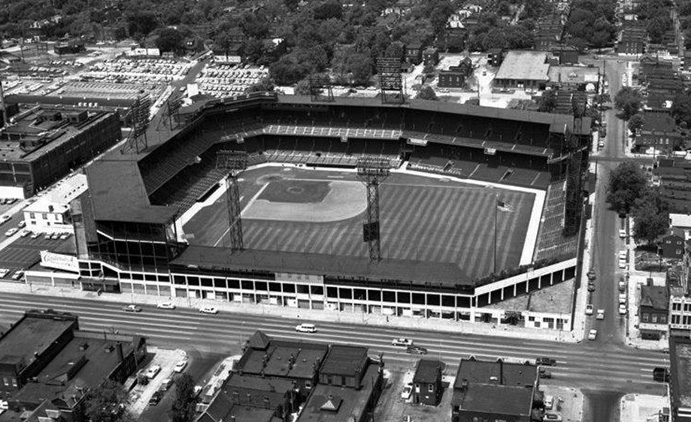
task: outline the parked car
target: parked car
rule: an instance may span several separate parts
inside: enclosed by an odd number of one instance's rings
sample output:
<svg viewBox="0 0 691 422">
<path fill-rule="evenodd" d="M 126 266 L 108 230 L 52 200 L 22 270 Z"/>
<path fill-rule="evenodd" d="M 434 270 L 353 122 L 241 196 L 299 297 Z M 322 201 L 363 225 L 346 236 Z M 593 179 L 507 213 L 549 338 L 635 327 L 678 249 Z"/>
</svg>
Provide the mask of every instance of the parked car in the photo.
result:
<svg viewBox="0 0 691 422">
<path fill-rule="evenodd" d="M 599 320 L 603 320 L 605 316 L 605 310 L 603 309 L 598 309 L 596 319 Z"/>
<path fill-rule="evenodd" d="M 547 395 L 545 395 L 544 398 L 543 403 L 545 407 L 545 409 L 549 410 L 552 409 L 554 401 L 554 400 L 553 396 Z"/>
<path fill-rule="evenodd" d="M 19 229 L 20 227 L 20 229 L 25 227 L 26 226 L 26 222 L 23 220 L 19 222 L 18 227 Z"/>
<path fill-rule="evenodd" d="M 35 232 L 37 233 L 32 233 L 31 235 L 31 239 L 38 239 L 36 238 L 40 237 L 41 233 Z"/>
<path fill-rule="evenodd" d="M 174 380 L 171 378 L 167 378 L 162 381 L 161 388 L 159 391 L 162 390 L 166 390 L 166 391 L 170 389 L 174 383 Z"/>
<path fill-rule="evenodd" d="M 543 416 L 543 421 L 556 422 L 562 422 L 563 419 L 562 418 L 560 414 L 552 413 L 545 413 L 544 418 Z"/>
<path fill-rule="evenodd" d="M 414 354 L 425 355 L 429 352 L 426 348 L 419 346 L 409 346 L 406 348 L 406 352 L 410 354 Z"/>
<path fill-rule="evenodd" d="M 156 391 L 152 396 L 149 401 L 149 405 L 152 406 L 154 406 L 158 404 L 161 400 L 163 396 L 163 393 L 160 391 Z"/>
<path fill-rule="evenodd" d="M 145 375 L 148 379 L 152 379 L 156 377 L 157 374 L 161 371 L 161 367 L 158 365 L 154 365 L 150 367 L 149 367 L 145 373 Z"/>
<path fill-rule="evenodd" d="M 591 329 L 588 334 L 588 340 L 596 340 L 597 336 L 597 330 L 595 329 Z"/>
<path fill-rule="evenodd" d="M 186 360 L 181 360 L 174 366 L 173 370 L 177 373 L 181 373 L 186 367 L 188 363 L 188 361 Z"/>
<path fill-rule="evenodd" d="M 594 308 L 592 304 L 587 304 L 585 310 L 585 314 L 588 315 L 592 315 L 594 311 Z"/>
<path fill-rule="evenodd" d="M 590 292 L 594 292 L 596 290 L 596 286 L 593 280 L 589 280 L 588 285 L 588 291 Z"/>
<path fill-rule="evenodd" d="M 56 232 L 52 233 L 51 232 L 50 238 L 53 240 L 58 240 L 60 237 L 60 233 Z"/>
<path fill-rule="evenodd" d="M 21 230 L 19 235 L 23 238 L 32 234 L 29 230 L 24 229 L 22 230 Z"/>
<path fill-rule="evenodd" d="M 621 304 L 625 304 L 627 300 L 626 295 L 626 293 L 620 293 L 619 296 L 619 303 Z"/>
<path fill-rule="evenodd" d="M 313 333 L 317 332 L 317 328 L 314 324 L 310 324 L 304 323 L 306 324 L 301 324 L 296 326 L 295 329 L 296 332 L 307 333 Z"/>
<path fill-rule="evenodd" d="M 212 306 L 204 305 L 206 306 L 202 306 L 199 310 L 200 313 L 212 314 L 216 314 L 218 313 L 218 309 Z"/>
<path fill-rule="evenodd" d="M 159 303 L 157 304 L 157 308 L 162 309 L 175 309 L 175 304 L 171 301 L 167 301 L 169 302 L 165 302 Z"/>
<path fill-rule="evenodd" d="M 136 305 L 132 304 L 128 305 L 123 308 L 123 311 L 128 312 L 135 312 L 135 313 L 143 311 L 142 310 L 142 308 Z"/>
<path fill-rule="evenodd" d="M 396 338 L 392 340 L 392 345 L 395 346 L 401 346 L 408 347 L 413 346 L 413 340 L 406 338 Z"/>
<path fill-rule="evenodd" d="M 549 366 L 556 366 L 556 360 L 552 358 L 546 357 L 540 357 L 536 358 L 536 365 Z"/>
<path fill-rule="evenodd" d="M 44 240 L 50 240 L 51 238 L 51 234 L 49 233 L 45 233 L 44 236 Z"/>
<path fill-rule="evenodd" d="M 9 269 L 1 268 L 0 269 L 0 278 L 5 278 L 9 273 L 10 272 Z"/>
<path fill-rule="evenodd" d="M 627 237 L 627 233 L 625 229 L 620 229 L 619 232 L 619 237 L 621 238 L 625 238 Z"/>
<path fill-rule="evenodd" d="M 626 315 L 627 313 L 627 308 L 625 304 L 620 304 L 619 307 L 619 314 L 622 315 Z"/>
<path fill-rule="evenodd" d="M 71 233 L 67 232 L 60 234 L 59 238 L 60 240 L 64 240 L 68 239 L 71 235 Z"/>
<path fill-rule="evenodd" d="M 405 400 L 411 399 L 410 398 L 412 394 L 412 386 L 410 385 L 405 385 L 401 393 L 401 398 Z"/>
<path fill-rule="evenodd" d="M 544 368 L 540 367 L 539 370 L 539 377 L 542 378 L 547 379 L 552 378 L 552 374 L 551 371 L 547 370 Z"/>
<path fill-rule="evenodd" d="M 9 237 L 12 236 L 17 233 L 18 229 L 16 228 L 11 228 L 5 232 L 5 236 Z"/>
<path fill-rule="evenodd" d="M 22 278 L 24 274 L 24 270 L 20 269 L 21 270 L 17 270 L 12 276 L 13 281 L 14 280 L 18 280 Z"/>
<path fill-rule="evenodd" d="M 618 283 L 618 289 L 620 292 L 624 292 L 626 289 L 626 282 L 624 280 L 620 280 Z"/>
</svg>

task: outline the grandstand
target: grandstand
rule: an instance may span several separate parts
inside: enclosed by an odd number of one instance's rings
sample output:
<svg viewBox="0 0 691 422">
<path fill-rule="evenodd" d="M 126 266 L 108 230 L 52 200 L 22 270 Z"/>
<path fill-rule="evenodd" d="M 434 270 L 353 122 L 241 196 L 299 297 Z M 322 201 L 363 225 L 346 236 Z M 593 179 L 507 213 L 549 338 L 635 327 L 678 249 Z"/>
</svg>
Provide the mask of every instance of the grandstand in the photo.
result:
<svg viewBox="0 0 691 422">
<path fill-rule="evenodd" d="M 570 116 L 423 101 L 384 105 L 369 99 L 338 98 L 333 103 L 311 103 L 308 98 L 261 94 L 205 102 L 179 111 L 186 124 L 162 141 L 151 135 L 148 149 L 138 153 L 118 151 L 106 156 L 109 172 L 114 172 L 119 162 L 137 165 L 147 199 L 133 205 L 129 223 L 155 224 L 158 237 L 168 245 L 167 259 L 176 271 L 199 271 L 255 279 L 278 279 L 274 272 L 283 261 L 294 274 L 330 271 L 321 275 L 335 284 L 369 282 L 382 286 L 390 284 L 411 289 L 437 290 L 460 296 L 445 301 L 458 307 L 485 303 L 539 287 L 543 281 L 558 282 L 574 276 L 575 264 L 575 250 L 563 235 L 566 159 L 570 155 L 565 137 L 572 132 L 581 146 L 588 142 L 590 123 L 587 118 L 575 122 Z M 556 267 L 544 270 L 538 281 L 514 278 L 526 287 L 497 287 L 497 291 L 483 285 L 484 299 L 472 298 L 475 280 L 483 274 L 472 268 L 472 255 L 458 267 L 465 237 L 454 239 L 460 246 L 452 252 L 456 258 L 434 262 L 444 268 L 425 279 L 424 271 L 412 278 L 396 266 L 432 268 L 424 259 L 447 254 L 439 245 L 422 250 L 415 246 L 417 226 L 412 221 L 406 251 L 391 251 L 379 265 L 364 265 L 360 254 L 351 251 L 361 233 L 354 229 L 347 233 L 348 243 L 342 248 L 326 227 L 310 236 L 325 245 L 307 248 L 308 239 L 299 240 L 299 230 L 285 230 L 284 238 L 272 237 L 277 244 L 289 238 L 295 249 L 270 248 L 250 223 L 248 227 L 249 244 L 262 248 L 232 255 L 216 245 L 174 244 L 174 229 L 168 227 L 172 214 L 180 216 L 216 194 L 220 177 L 213 165 L 217 150 L 246 150 L 250 166 L 267 163 L 288 164 L 305 168 L 354 169 L 360 156 L 378 156 L 388 159 L 393 169 L 405 169 L 445 176 L 440 183 L 452 177 L 474 182 L 477 190 L 488 189 L 485 184 L 517 186 L 524 192 L 546 191 L 547 202 L 541 212 L 546 223 L 541 226 L 533 260 L 557 256 L 562 262 Z M 471 230 L 477 216 L 486 218 L 496 206 L 495 193 L 483 193 L 481 201 L 458 194 L 456 202 L 438 213 L 464 215 Z M 233 300 L 228 291 L 193 292 L 186 287 L 178 292 L 179 285 L 213 287 L 210 281 L 195 275 L 175 276 L 168 272 L 169 287 L 158 286 L 155 294 L 192 294 Z M 519 212 L 531 202 L 517 195 L 503 211 L 516 216 L 506 223 L 506 243 L 516 244 L 514 225 L 528 227 L 524 215 Z M 87 245 L 92 259 L 99 260 L 99 250 L 107 250 L 108 266 L 117 265 L 117 238 L 96 234 L 101 249 Z M 437 194 L 426 193 L 423 182 L 413 198 L 425 208 L 417 218 L 436 221 L 435 206 L 423 202 Z M 361 266 L 361 282 L 339 264 L 341 250 L 347 251 L 348 261 Z M 503 256 L 501 265 L 516 266 L 521 258 L 514 248 Z M 462 206 L 470 202 L 483 205 L 469 214 Z M 405 210 L 414 205 L 410 203 L 391 208 L 405 217 Z M 483 219 L 484 232 L 477 236 L 485 240 L 492 238 Z M 128 242 L 143 233 L 140 227 L 127 235 Z M 128 271 L 136 271 L 135 259 L 129 255 Z M 115 271 L 112 266 L 105 269 L 105 254 L 103 263 L 97 265 L 100 271 Z M 483 261 L 481 271 L 491 271 L 492 263 Z M 357 226 L 354 216 L 347 222 L 349 230 Z M 273 223 L 277 230 L 289 226 L 277 220 Z M 230 279 L 218 285 L 232 290 Z M 345 222 L 330 232 L 344 231 Z M 254 292 L 251 301 L 264 301 Z M 467 318 L 466 314 L 456 312 L 454 318 Z M 246 202 L 253 194 L 243 190 Z M 470 231 L 461 231 L 460 236 L 470 236 Z M 95 227 L 101 218 L 96 211 Z M 237 285 L 244 290 L 245 280 Z"/>
</svg>

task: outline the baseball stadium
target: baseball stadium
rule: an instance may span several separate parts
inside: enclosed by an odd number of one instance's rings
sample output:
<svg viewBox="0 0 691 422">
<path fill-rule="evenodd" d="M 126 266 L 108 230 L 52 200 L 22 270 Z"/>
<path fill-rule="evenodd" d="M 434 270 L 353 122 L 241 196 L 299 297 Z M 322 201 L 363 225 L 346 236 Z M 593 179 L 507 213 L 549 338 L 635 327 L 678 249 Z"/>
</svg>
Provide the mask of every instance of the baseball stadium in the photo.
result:
<svg viewBox="0 0 691 422">
<path fill-rule="evenodd" d="M 424 101 L 386 105 L 375 99 L 337 98 L 329 102 L 300 97 L 260 93 L 221 100 L 202 101 L 182 109 L 175 117 L 181 126 L 141 149 L 122 147 L 87 167 L 90 194 L 81 197 L 75 227 L 81 276 L 87 281 L 85 288 L 304 308 L 487 321 L 496 311 L 484 313 L 482 307 L 575 277 L 585 169 L 590 121 L 561 115 Z M 368 162 L 383 165 L 375 182 L 363 176 Z M 241 157 L 242 166 L 229 168 L 218 163 L 228 156 Z"/>
</svg>

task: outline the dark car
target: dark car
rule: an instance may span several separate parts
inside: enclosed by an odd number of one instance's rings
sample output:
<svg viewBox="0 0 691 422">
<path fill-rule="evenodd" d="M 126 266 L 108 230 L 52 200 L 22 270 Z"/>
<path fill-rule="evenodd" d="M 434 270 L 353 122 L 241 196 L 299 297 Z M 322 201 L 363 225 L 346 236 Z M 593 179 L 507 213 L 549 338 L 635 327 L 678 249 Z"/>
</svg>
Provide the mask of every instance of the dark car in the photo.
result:
<svg viewBox="0 0 691 422">
<path fill-rule="evenodd" d="M 406 348 L 406 352 L 410 354 L 414 354 L 425 355 L 429 352 L 426 348 L 418 346 L 410 346 Z"/>
<path fill-rule="evenodd" d="M 154 393 L 149 401 L 149 405 L 154 406 L 158 404 L 160 402 L 163 395 L 164 394 L 160 391 L 159 391 L 154 392 Z"/>
<path fill-rule="evenodd" d="M 540 368 L 539 373 L 539 377 L 542 378 L 547 379 L 552 378 L 552 373 L 544 368 Z"/>
<path fill-rule="evenodd" d="M 590 292 L 594 292 L 596 290 L 596 286 L 594 282 L 593 281 L 589 281 L 588 286 L 588 291 Z"/>
<path fill-rule="evenodd" d="M 549 366 L 556 366 L 556 360 L 552 358 L 546 357 L 540 357 L 536 358 L 536 365 Z"/>
</svg>

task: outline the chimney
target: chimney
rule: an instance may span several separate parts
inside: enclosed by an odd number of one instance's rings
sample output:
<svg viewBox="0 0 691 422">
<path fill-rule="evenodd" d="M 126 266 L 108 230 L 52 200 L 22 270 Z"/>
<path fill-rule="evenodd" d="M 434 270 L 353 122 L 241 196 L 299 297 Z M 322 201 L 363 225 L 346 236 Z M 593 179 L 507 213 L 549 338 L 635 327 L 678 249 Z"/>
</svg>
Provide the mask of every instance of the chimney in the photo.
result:
<svg viewBox="0 0 691 422">
<path fill-rule="evenodd" d="M 116 342 L 116 348 L 119 362 L 123 362 L 124 360 L 124 356 L 122 344 L 120 341 Z"/>
</svg>

